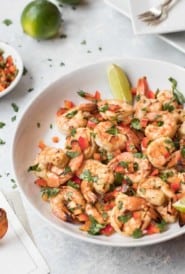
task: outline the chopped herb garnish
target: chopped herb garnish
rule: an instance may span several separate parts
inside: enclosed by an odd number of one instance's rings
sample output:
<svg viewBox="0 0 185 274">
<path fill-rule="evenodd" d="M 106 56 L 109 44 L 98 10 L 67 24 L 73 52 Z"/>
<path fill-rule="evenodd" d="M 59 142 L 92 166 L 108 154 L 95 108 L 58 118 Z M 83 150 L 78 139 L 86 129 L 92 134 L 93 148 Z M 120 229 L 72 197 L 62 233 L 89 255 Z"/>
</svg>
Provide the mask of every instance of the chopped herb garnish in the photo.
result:
<svg viewBox="0 0 185 274">
<path fill-rule="evenodd" d="M 32 92 L 34 89 L 35 88 L 30 88 L 26 91 L 28 92 Z"/>
<path fill-rule="evenodd" d="M 131 127 L 137 130 L 140 130 L 141 129 L 140 120 L 136 118 L 135 118 L 133 119 L 132 119 L 131 123 Z"/>
<path fill-rule="evenodd" d="M 181 155 L 184 159 L 185 157 L 185 147 L 181 148 Z"/>
<path fill-rule="evenodd" d="M 166 171 L 168 172 L 163 172 L 160 174 L 160 178 L 164 181 L 167 181 L 170 176 L 171 178 L 174 174 L 174 172 L 172 171 Z"/>
<path fill-rule="evenodd" d="M 86 43 L 87 45 L 86 40 L 85 40 L 81 41 L 82 46 L 83 45 L 86 45 Z"/>
<path fill-rule="evenodd" d="M 76 133 L 76 129 L 74 128 L 72 128 L 70 132 L 70 135 L 74 137 Z"/>
<path fill-rule="evenodd" d="M 133 184 L 132 180 L 127 176 L 124 176 L 124 179 L 129 186 L 132 186 Z"/>
<path fill-rule="evenodd" d="M 166 111 L 166 110 L 170 112 L 172 112 L 174 110 L 174 106 L 172 105 L 169 104 L 171 103 L 166 103 L 162 106 L 162 110 Z"/>
<path fill-rule="evenodd" d="M 98 47 L 99 51 L 102 51 L 102 47 Z"/>
<path fill-rule="evenodd" d="M 128 164 L 130 163 L 124 161 L 120 161 L 122 162 L 119 162 L 119 166 L 121 166 L 125 168 L 128 168 Z"/>
<path fill-rule="evenodd" d="M 52 59 L 50 58 L 46 59 L 49 61 L 52 61 Z"/>
<path fill-rule="evenodd" d="M 108 104 L 106 104 L 104 105 L 100 107 L 99 106 L 99 111 L 102 112 L 106 112 L 109 108 Z"/>
<path fill-rule="evenodd" d="M 172 89 L 173 95 L 178 103 L 180 104 L 184 104 L 185 102 L 185 98 L 183 94 L 177 89 L 177 81 L 171 77 L 168 79 L 172 84 Z"/>
<path fill-rule="evenodd" d="M 15 183 L 15 180 L 12 178 L 10 181 L 13 183 Z"/>
<path fill-rule="evenodd" d="M 39 168 L 39 164 L 35 164 L 35 165 L 29 167 L 27 171 L 30 172 L 31 171 L 35 171 L 40 172 L 41 170 L 41 168 Z"/>
<path fill-rule="evenodd" d="M 132 218 L 132 214 L 130 213 L 127 214 L 123 216 L 119 216 L 118 219 L 119 221 L 125 224 L 127 222 Z"/>
<path fill-rule="evenodd" d="M 12 20 L 8 19 L 4 19 L 3 22 L 6 26 L 8 26 L 12 24 L 13 24 Z"/>
<path fill-rule="evenodd" d="M 106 133 L 108 133 L 115 136 L 116 135 L 118 134 L 118 128 L 117 130 L 116 126 L 113 125 L 112 127 L 107 130 L 106 129 Z"/>
<path fill-rule="evenodd" d="M 123 206 L 123 202 L 122 201 L 118 201 L 118 209 L 121 210 Z"/>
<path fill-rule="evenodd" d="M 167 223 L 163 220 L 159 223 L 157 223 L 157 227 L 159 228 L 160 232 L 163 232 L 165 230 Z"/>
<path fill-rule="evenodd" d="M 97 176 L 92 176 L 91 172 L 88 170 L 84 170 L 82 174 L 80 175 L 80 179 L 85 180 L 89 182 L 97 182 L 98 178 Z"/>
<path fill-rule="evenodd" d="M 53 127 L 52 123 L 51 125 L 50 123 L 50 129 L 54 128 Z"/>
<path fill-rule="evenodd" d="M 79 154 L 79 152 L 75 151 L 67 151 L 66 154 L 68 157 L 73 158 L 77 157 Z"/>
<path fill-rule="evenodd" d="M 89 216 L 89 219 L 91 223 L 90 227 L 88 231 L 89 234 L 94 235 L 99 235 L 101 228 L 102 230 L 105 226 L 101 224 L 98 223 L 93 216 Z"/>
<path fill-rule="evenodd" d="M 14 111 L 17 112 L 19 111 L 19 107 L 14 103 L 11 104 L 11 105 Z"/>
<path fill-rule="evenodd" d="M 122 184 L 123 178 L 124 180 L 124 175 L 120 173 L 116 172 L 114 175 L 114 181 L 117 186 Z"/>
<path fill-rule="evenodd" d="M 87 53 L 91 53 L 93 51 L 88 50 Z"/>
<path fill-rule="evenodd" d="M 157 126 L 160 127 L 165 123 L 162 121 L 157 121 Z"/>
<path fill-rule="evenodd" d="M 135 229 L 132 235 L 133 238 L 138 239 L 136 238 L 140 238 L 144 235 L 143 234 L 140 228 L 136 228 L 138 229 Z"/>
<path fill-rule="evenodd" d="M 138 163 L 136 162 L 135 161 L 133 165 L 134 171 L 138 171 L 139 167 Z"/>
<path fill-rule="evenodd" d="M 63 174 L 65 175 L 71 172 L 71 168 L 68 166 L 69 167 L 65 167 Z"/>
<path fill-rule="evenodd" d="M 139 152 L 135 153 L 134 152 L 134 157 L 138 158 L 139 159 L 145 158 L 145 155 Z"/>
<path fill-rule="evenodd" d="M 136 95 L 135 99 L 137 100 L 135 101 L 139 101 L 141 97 L 140 95 Z"/>
<path fill-rule="evenodd" d="M 77 113 L 77 110 L 73 110 L 75 111 L 72 111 L 66 114 L 66 117 L 70 119 L 70 118 L 74 117 Z"/>
<path fill-rule="evenodd" d="M 6 142 L 2 139 L 0 137 L 0 145 L 4 145 Z"/>
<path fill-rule="evenodd" d="M 46 187 L 42 187 L 41 190 L 42 197 L 43 195 L 47 195 L 47 198 L 53 197 L 57 195 L 60 191 L 60 189 L 58 188 L 52 188 Z"/>
<path fill-rule="evenodd" d="M 67 183 L 67 186 L 70 186 L 76 189 L 79 189 L 80 188 L 79 184 L 78 184 L 71 180 L 70 179 Z"/>
<path fill-rule="evenodd" d="M 26 75 L 28 71 L 27 71 L 26 67 L 24 67 L 23 72 L 23 76 L 25 76 Z"/>
<path fill-rule="evenodd" d="M 61 61 L 60 66 L 65 66 L 65 64 L 66 63 L 62 62 Z"/>
<path fill-rule="evenodd" d="M 79 90 L 77 93 L 78 95 L 84 98 L 86 96 L 86 92 L 82 91 L 84 90 Z"/>
<path fill-rule="evenodd" d="M 11 121 L 14 122 L 16 120 L 16 116 L 12 116 L 14 117 L 11 117 Z"/>
<path fill-rule="evenodd" d="M 6 124 L 2 122 L 0 122 L 0 128 L 3 128 Z"/>
</svg>

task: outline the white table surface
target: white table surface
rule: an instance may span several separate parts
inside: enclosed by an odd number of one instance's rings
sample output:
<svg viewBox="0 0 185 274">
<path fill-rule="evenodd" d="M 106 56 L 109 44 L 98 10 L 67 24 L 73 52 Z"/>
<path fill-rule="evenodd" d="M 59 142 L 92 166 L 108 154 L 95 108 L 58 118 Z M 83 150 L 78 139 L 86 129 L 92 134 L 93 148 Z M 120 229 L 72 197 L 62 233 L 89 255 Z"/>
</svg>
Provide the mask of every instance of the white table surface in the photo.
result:
<svg viewBox="0 0 185 274">
<path fill-rule="evenodd" d="M 86 0 L 84 5 L 74 10 L 70 7 L 61 8 L 64 20 L 63 33 L 67 34 L 67 38 L 64 39 L 58 38 L 46 41 L 36 41 L 23 33 L 20 23 L 20 16 L 24 6 L 29 1 L 25 0 L 7 1 L 0 0 L 1 5 L 0 20 L 0 40 L 7 42 L 16 48 L 22 57 L 24 64 L 28 71 L 26 75 L 22 77 L 20 83 L 12 93 L 0 99 L 0 121 L 5 122 L 6 126 L 0 130 L 0 138 L 6 141 L 6 145 L 0 145 L 0 188 L 6 191 L 12 190 L 12 187 L 15 187 L 13 171 L 11 165 L 11 147 L 13 136 L 17 123 L 25 109 L 32 99 L 50 83 L 65 73 L 78 67 L 108 57 L 118 56 L 123 57 L 142 57 L 153 58 L 172 62 L 179 65 L 184 66 L 185 62 L 185 55 L 184 55 L 154 36 L 134 36 L 129 20 L 104 4 L 103 0 Z M 114 274 L 120 273 L 129 274 L 148 274 L 148 272 L 162 274 L 180 274 L 184 273 L 185 263 L 184 259 L 185 249 L 185 236 L 170 241 L 165 243 L 149 247 L 124 249 L 125 248 L 113 248 L 93 245 L 69 237 L 57 231 L 44 222 L 32 209 L 25 201 L 26 210 L 35 241 L 41 252 L 48 263 L 52 274 L 84 274 L 99 273 Z M 13 24 L 9 26 L 4 25 L 2 22 L 5 18 L 11 19 Z M 20 107 L 18 113 L 15 113 L 11 105 L 12 101 Z M 16 115 L 16 121 L 12 122 L 11 118 Z M 4 268 L 2 274 L 8 274 Z M 84 39 L 87 44 L 80 44 Z M 27 92 L 31 88 L 35 89 L 31 92 Z M 65 65 L 61 66 L 62 61 Z"/>
</svg>

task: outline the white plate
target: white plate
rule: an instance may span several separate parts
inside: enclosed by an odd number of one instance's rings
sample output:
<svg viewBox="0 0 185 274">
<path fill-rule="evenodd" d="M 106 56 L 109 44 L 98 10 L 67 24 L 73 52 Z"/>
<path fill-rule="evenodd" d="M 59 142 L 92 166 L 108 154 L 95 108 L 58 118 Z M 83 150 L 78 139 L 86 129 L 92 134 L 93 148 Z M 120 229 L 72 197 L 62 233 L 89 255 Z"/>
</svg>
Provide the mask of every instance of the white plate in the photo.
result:
<svg viewBox="0 0 185 274">
<path fill-rule="evenodd" d="M 138 78 L 144 75 L 148 77 L 150 85 L 153 90 L 157 90 L 157 88 L 166 89 L 170 88 L 170 84 L 168 80 L 169 76 L 174 77 L 178 82 L 179 90 L 185 90 L 185 69 L 172 64 L 158 61 L 142 59 L 111 59 L 102 62 L 93 64 L 79 69 L 64 76 L 44 90 L 30 105 L 20 121 L 14 138 L 13 151 L 13 164 L 16 176 L 21 190 L 30 203 L 42 217 L 59 230 L 77 238 L 93 243 L 114 246 L 123 246 L 127 247 L 148 245 L 162 242 L 182 234 L 185 232 L 185 227 L 180 228 L 178 224 L 174 224 L 165 232 L 157 235 L 147 236 L 136 240 L 129 237 L 124 237 L 117 234 L 110 237 L 102 236 L 91 236 L 86 233 L 79 230 L 78 226 L 63 222 L 53 216 L 47 203 L 42 201 L 38 188 L 34 183 L 34 178 L 31 174 L 27 172 L 28 167 L 32 164 L 36 154 L 38 151 L 37 147 L 39 140 L 43 139 L 47 144 L 52 145 L 51 138 L 54 134 L 60 136 L 55 127 L 51 130 L 49 126 L 53 121 L 57 110 L 63 103 L 64 99 L 70 99 L 78 104 L 81 100 L 76 92 L 81 89 L 91 91 L 100 90 L 103 98 L 111 98 L 111 94 L 108 83 L 106 71 L 110 64 L 115 63 L 122 67 L 127 73 L 133 85 L 135 85 Z M 40 128 L 37 128 L 37 122 L 40 122 Z M 65 140 L 62 137 L 61 146 Z"/>
<path fill-rule="evenodd" d="M 170 11 L 168 16 L 166 20 L 162 21 L 159 25 L 151 26 L 141 21 L 138 17 L 138 15 L 150 9 L 151 7 L 156 6 L 161 3 L 161 0 L 143 0 L 138 2 L 138 0 L 131 0 L 129 1 L 130 5 L 130 8 L 133 27 L 135 34 L 142 34 L 163 33 L 167 33 L 174 32 L 185 31 L 185 20 L 183 20 L 185 11 L 185 0 L 175 0 L 172 2 Z"/>
<path fill-rule="evenodd" d="M 177 49 L 185 53 L 185 30 L 184 32 L 159 35 L 160 38 Z M 130 18 L 131 18 L 129 7 L 129 0 L 104 0 L 107 4 L 127 17 Z M 183 18 L 182 21 L 184 21 Z M 181 0 L 183 1 L 185 0 Z"/>
</svg>

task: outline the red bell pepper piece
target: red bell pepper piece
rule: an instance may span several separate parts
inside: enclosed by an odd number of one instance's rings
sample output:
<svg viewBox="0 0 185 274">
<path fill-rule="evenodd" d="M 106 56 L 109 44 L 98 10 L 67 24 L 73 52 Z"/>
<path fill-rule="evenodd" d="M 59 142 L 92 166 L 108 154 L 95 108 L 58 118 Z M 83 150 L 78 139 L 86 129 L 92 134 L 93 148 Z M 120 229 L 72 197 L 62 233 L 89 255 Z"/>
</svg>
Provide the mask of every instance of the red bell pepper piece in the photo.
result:
<svg viewBox="0 0 185 274">
<path fill-rule="evenodd" d="M 100 230 L 100 234 L 107 236 L 108 236 L 112 235 L 115 231 L 113 227 L 109 224 L 108 224 L 105 226 L 106 227 Z"/>
<path fill-rule="evenodd" d="M 84 150 L 88 148 L 89 147 L 89 143 L 87 139 L 81 136 L 80 136 L 78 140 L 79 145 L 82 151 L 83 150 Z"/>
</svg>

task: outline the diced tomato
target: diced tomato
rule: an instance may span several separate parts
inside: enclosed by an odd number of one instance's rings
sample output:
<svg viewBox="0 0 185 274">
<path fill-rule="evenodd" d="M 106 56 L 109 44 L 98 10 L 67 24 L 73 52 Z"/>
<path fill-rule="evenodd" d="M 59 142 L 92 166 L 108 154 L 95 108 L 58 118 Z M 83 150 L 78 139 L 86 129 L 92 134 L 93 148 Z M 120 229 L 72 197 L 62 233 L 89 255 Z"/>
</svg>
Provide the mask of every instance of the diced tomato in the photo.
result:
<svg viewBox="0 0 185 274">
<path fill-rule="evenodd" d="M 67 110 L 66 108 L 61 108 L 57 111 L 56 115 L 59 116 L 65 113 Z"/>
<path fill-rule="evenodd" d="M 160 233 L 160 229 L 158 228 L 156 224 L 151 223 L 147 228 L 146 231 L 147 229 L 147 234 L 149 235 L 157 233 Z"/>
<path fill-rule="evenodd" d="M 136 94 L 141 95 L 145 95 L 145 97 L 148 91 L 148 87 L 147 78 L 145 77 L 141 78 L 138 80 L 136 91 Z"/>
<path fill-rule="evenodd" d="M 89 143 L 87 139 L 81 136 L 80 136 L 78 140 L 79 145 L 82 151 L 83 150 L 84 150 L 88 148 L 89 147 Z"/>
<path fill-rule="evenodd" d="M 87 127 L 94 129 L 95 128 L 97 124 L 94 122 L 90 120 L 88 120 L 87 125 Z"/>
<path fill-rule="evenodd" d="M 43 179 L 42 178 L 38 178 L 35 182 L 35 184 L 41 187 L 46 187 L 47 186 L 47 182 Z"/>
<path fill-rule="evenodd" d="M 112 235 L 115 231 L 113 227 L 109 224 L 108 224 L 105 226 L 106 227 L 100 230 L 100 234 L 107 236 L 108 236 Z"/>
<path fill-rule="evenodd" d="M 109 110 L 114 112 L 115 111 L 119 110 L 120 108 L 120 106 L 118 105 L 110 104 L 108 108 Z"/>
<path fill-rule="evenodd" d="M 137 190 L 138 186 L 138 183 L 133 183 L 132 186 L 133 189 L 136 190 Z"/>
<path fill-rule="evenodd" d="M 42 141 L 39 141 L 38 147 L 42 150 L 46 147 L 45 143 L 41 140 Z"/>
<path fill-rule="evenodd" d="M 96 91 L 94 96 L 97 101 L 100 100 L 101 100 L 101 95 L 99 91 Z"/>
<path fill-rule="evenodd" d="M 100 161 L 101 159 L 101 154 L 99 153 L 94 153 L 93 156 L 94 160 L 96 160 Z"/>
<path fill-rule="evenodd" d="M 146 97 L 150 99 L 155 99 L 155 95 L 153 91 L 149 90 L 150 91 L 147 91 Z"/>
<path fill-rule="evenodd" d="M 80 185 L 82 181 L 78 176 L 74 175 L 71 180 L 75 182 L 76 184 Z"/>
<path fill-rule="evenodd" d="M 158 169 L 154 169 L 151 173 L 150 176 L 155 176 L 159 174 L 159 170 Z"/>
<path fill-rule="evenodd" d="M 145 148 L 147 147 L 150 141 L 150 139 L 146 137 L 144 137 L 141 143 L 142 147 Z"/>
<path fill-rule="evenodd" d="M 165 150 L 163 154 L 165 158 L 168 158 L 170 155 L 169 151 L 167 149 L 166 152 Z"/>
<path fill-rule="evenodd" d="M 170 188 L 175 192 L 177 192 L 180 188 L 181 187 L 180 180 L 181 179 L 177 178 L 170 184 Z"/>
<path fill-rule="evenodd" d="M 120 166 L 118 166 L 115 168 L 115 172 L 120 173 L 124 173 L 125 170 L 124 167 Z"/>
<path fill-rule="evenodd" d="M 135 95 L 136 95 L 137 88 L 136 90 L 136 88 L 132 88 L 131 91 L 132 94 Z"/>
<path fill-rule="evenodd" d="M 113 201 L 111 201 L 104 206 L 105 211 L 109 211 L 110 210 L 115 206 L 115 202 Z"/>
<path fill-rule="evenodd" d="M 133 218 L 135 219 L 139 219 L 141 216 L 141 212 L 136 211 L 132 213 Z"/>
<path fill-rule="evenodd" d="M 79 215 L 78 216 L 78 220 L 81 222 L 85 222 L 89 220 L 89 218 L 87 214 L 83 213 Z"/>
<path fill-rule="evenodd" d="M 53 135 L 52 140 L 54 143 L 58 143 L 59 141 L 59 137 L 58 136 L 54 136 Z"/>
<path fill-rule="evenodd" d="M 140 120 L 142 121 L 140 123 L 142 128 L 145 128 L 146 127 L 148 123 L 148 119 L 144 118 Z"/>
<path fill-rule="evenodd" d="M 69 109 L 70 109 L 76 105 L 71 101 L 67 100 L 64 100 L 64 108 Z"/>
</svg>

